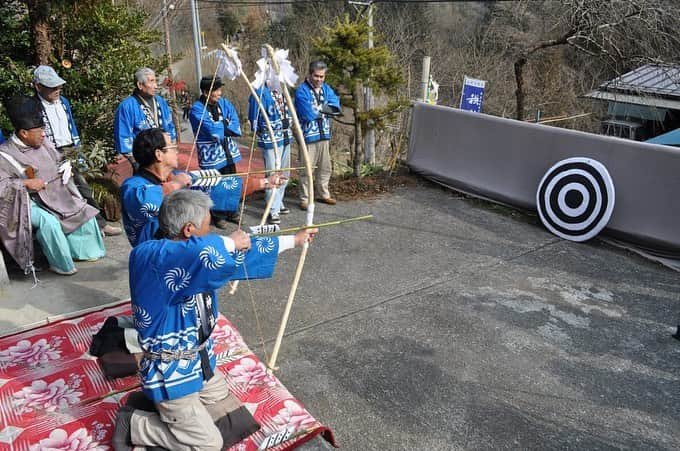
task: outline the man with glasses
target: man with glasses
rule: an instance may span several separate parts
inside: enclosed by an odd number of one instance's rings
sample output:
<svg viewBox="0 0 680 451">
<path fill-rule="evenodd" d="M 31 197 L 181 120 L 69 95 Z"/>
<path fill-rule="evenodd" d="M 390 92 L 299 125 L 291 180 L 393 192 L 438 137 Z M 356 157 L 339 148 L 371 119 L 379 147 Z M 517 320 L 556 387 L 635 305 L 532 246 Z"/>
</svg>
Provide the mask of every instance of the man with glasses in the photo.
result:
<svg viewBox="0 0 680 451">
<path fill-rule="evenodd" d="M 133 148 L 134 159 L 139 163 L 139 168 L 133 176 L 125 180 L 121 188 L 124 227 L 130 243 L 133 247 L 149 239 L 153 239 L 158 228 L 157 216 L 165 196 L 175 191 L 192 185 L 192 177 L 188 173 L 177 170 L 178 164 L 177 146 L 172 143 L 168 134 L 158 127 L 139 132 L 134 141 Z M 195 188 L 209 193 L 215 211 L 233 211 L 239 204 L 243 187 L 241 177 L 226 177 L 214 186 Z M 264 179 L 258 179 L 259 189 L 264 189 L 270 185 L 278 186 L 286 181 L 285 177 L 276 174 Z"/>
<path fill-rule="evenodd" d="M 53 145 L 55 149 L 61 153 L 68 153 L 79 148 L 81 141 L 74 119 L 70 103 L 61 93 L 62 88 L 66 81 L 60 77 L 51 66 L 41 65 L 34 70 L 33 77 L 33 84 L 36 92 L 35 96 L 41 107 L 47 141 Z M 108 224 L 103 216 L 101 207 L 92 195 L 92 190 L 76 164 L 73 168 L 73 179 L 79 191 L 88 204 L 99 210 L 97 221 L 102 232 L 107 236 L 114 236 L 122 234 L 122 229 Z"/>
</svg>

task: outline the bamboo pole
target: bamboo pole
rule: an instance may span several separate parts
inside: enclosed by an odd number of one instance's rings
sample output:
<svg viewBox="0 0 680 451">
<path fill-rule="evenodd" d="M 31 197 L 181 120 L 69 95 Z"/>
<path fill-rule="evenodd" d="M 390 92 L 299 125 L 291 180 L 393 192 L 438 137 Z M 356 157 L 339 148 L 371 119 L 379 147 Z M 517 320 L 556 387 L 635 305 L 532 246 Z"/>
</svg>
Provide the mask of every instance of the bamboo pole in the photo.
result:
<svg viewBox="0 0 680 451">
<path fill-rule="evenodd" d="M 255 99 L 258 105 L 258 110 L 264 119 L 269 133 L 272 138 L 272 143 L 274 148 L 275 164 L 275 169 L 279 170 L 281 162 L 279 150 L 274 138 L 274 131 L 268 115 L 263 105 L 252 84 L 245 73 L 241 67 L 239 73 L 248 87 L 252 95 Z M 271 209 L 272 204 L 276 194 L 277 187 L 273 187 L 270 197 L 266 205 L 259 225 L 262 226 L 266 221 L 268 215 Z M 239 282 L 235 281 L 230 284 L 229 294 L 234 295 L 237 291 Z M 223 43 L 221 45 L 228 57 L 231 57 L 232 49 L 230 49 Z M 257 124 L 255 124 L 255 128 L 257 128 Z"/>
<path fill-rule="evenodd" d="M 308 205 L 306 221 L 305 225 L 310 226 L 313 224 L 314 204 L 314 195 L 313 174 L 309 155 L 300 123 L 291 97 L 285 82 L 281 84 L 283 93 L 290 111 L 297 140 L 299 147 L 305 162 L 310 195 Z M 305 241 L 295 273 L 292 285 L 284 311 L 277 335 L 274 347 L 267 366 L 270 374 L 276 369 L 275 365 L 287 324 L 292 306 L 300 279 L 309 247 L 309 243 Z M 280 68 L 275 58 L 274 49 L 269 45 L 265 45 L 272 62 L 275 73 L 280 74 Z"/>
</svg>

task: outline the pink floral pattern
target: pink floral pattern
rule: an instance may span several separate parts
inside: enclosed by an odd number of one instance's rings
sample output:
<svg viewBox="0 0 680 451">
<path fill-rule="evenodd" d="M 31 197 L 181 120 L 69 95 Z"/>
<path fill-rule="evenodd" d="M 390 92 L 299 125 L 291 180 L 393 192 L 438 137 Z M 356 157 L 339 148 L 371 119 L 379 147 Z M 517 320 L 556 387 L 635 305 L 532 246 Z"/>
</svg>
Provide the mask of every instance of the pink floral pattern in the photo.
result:
<svg viewBox="0 0 680 451">
<path fill-rule="evenodd" d="M 80 385 L 81 381 L 81 377 L 72 377 L 69 384 L 60 378 L 49 384 L 43 380 L 33 381 L 30 387 L 24 387 L 13 395 L 15 408 L 22 414 L 32 412 L 36 410 L 44 410 L 50 412 L 66 409 L 70 406 L 79 403 L 82 392 L 76 390 Z"/>
<path fill-rule="evenodd" d="M 215 343 L 220 344 L 229 344 L 239 340 L 240 338 L 234 331 L 231 327 L 223 324 L 222 325 L 218 323 L 213 330 L 212 337 Z"/>
<path fill-rule="evenodd" d="M 131 315 L 131 307 L 129 301 L 71 320 L 53 323 L 19 334 L 0 338 L 0 405 L 4 438 L 0 445 L 0 449 L 37 450 L 100 451 L 109 450 L 118 407 L 116 400 L 122 403 L 124 399 L 110 397 L 103 401 L 99 397 L 114 390 L 128 390 L 138 382 L 137 377 L 111 380 L 104 377 L 98 364 L 86 356 L 89 339 L 109 316 Z M 215 353 L 227 355 L 218 365 L 219 371 L 229 375 L 228 382 L 231 391 L 246 404 L 263 428 L 229 451 L 255 451 L 268 446 L 273 450 L 289 449 L 312 435 L 322 434 L 332 442 L 332 435 L 328 429 L 312 418 L 273 375 L 267 374 L 266 368 L 248 348 L 238 330 L 221 315 L 213 336 L 218 341 Z"/>
<path fill-rule="evenodd" d="M 44 337 L 33 343 L 28 340 L 21 340 L 14 345 L 5 350 L 0 351 L 0 367 L 7 367 L 20 364 L 37 365 L 41 365 L 60 358 L 62 353 L 58 348 L 63 340 L 63 337 L 52 337 L 49 343 Z"/>
<path fill-rule="evenodd" d="M 292 400 L 286 400 L 284 403 L 284 407 L 272 418 L 272 422 L 282 427 L 294 428 L 295 431 L 298 432 L 314 425 L 317 421 L 299 404 Z"/>
<path fill-rule="evenodd" d="M 275 377 L 267 373 L 266 368 L 264 364 L 251 358 L 246 357 L 240 360 L 241 361 L 229 371 L 229 375 L 235 383 L 244 385 L 246 390 L 255 386 L 262 385 L 270 387 L 277 385 L 277 381 Z"/>
<path fill-rule="evenodd" d="M 62 429 L 56 429 L 51 432 L 48 438 L 43 439 L 37 444 L 32 444 L 29 451 L 55 451 L 59 450 L 70 451 L 87 451 L 85 450 L 101 451 L 108 450 L 108 446 L 101 446 L 98 442 L 94 441 L 85 428 L 79 428 L 70 435 Z"/>
</svg>

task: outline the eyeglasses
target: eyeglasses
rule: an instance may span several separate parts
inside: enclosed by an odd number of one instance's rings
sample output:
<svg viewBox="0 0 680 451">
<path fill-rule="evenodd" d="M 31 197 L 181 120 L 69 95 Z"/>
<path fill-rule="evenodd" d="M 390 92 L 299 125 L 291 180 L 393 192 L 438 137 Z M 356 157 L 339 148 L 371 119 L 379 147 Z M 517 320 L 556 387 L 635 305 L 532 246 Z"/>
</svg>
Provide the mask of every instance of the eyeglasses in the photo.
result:
<svg viewBox="0 0 680 451">
<path fill-rule="evenodd" d="M 62 85 L 61 85 L 54 87 L 49 87 L 42 84 L 38 83 L 43 89 L 49 91 L 53 92 L 54 91 L 62 90 Z"/>
<path fill-rule="evenodd" d="M 164 152 L 166 152 L 170 150 L 175 151 L 173 152 L 177 153 L 179 152 L 178 147 L 177 145 L 172 145 L 168 146 L 165 146 L 160 149 Z"/>
</svg>

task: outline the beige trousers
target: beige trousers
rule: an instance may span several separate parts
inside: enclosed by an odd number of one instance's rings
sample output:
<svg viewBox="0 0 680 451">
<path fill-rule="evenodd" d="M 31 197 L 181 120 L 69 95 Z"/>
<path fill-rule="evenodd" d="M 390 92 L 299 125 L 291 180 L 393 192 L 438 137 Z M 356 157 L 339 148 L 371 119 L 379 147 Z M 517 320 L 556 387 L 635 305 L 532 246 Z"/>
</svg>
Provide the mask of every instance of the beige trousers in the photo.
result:
<svg viewBox="0 0 680 451">
<path fill-rule="evenodd" d="M 205 382 L 201 391 L 173 400 L 156 403 L 157 413 L 134 410 L 131 421 L 131 437 L 133 445 L 142 446 L 159 446 L 173 451 L 206 450 L 221 450 L 223 442 L 221 434 L 214 422 L 226 414 L 238 408 L 241 404 L 236 397 L 230 393 L 224 377 L 220 371 L 216 369 L 215 374 L 209 381 Z"/>
<path fill-rule="evenodd" d="M 307 147 L 310 158 L 310 164 L 317 167 L 313 171 L 314 184 L 316 195 L 323 199 L 331 197 L 329 189 L 329 183 L 332 171 L 332 166 L 329 147 L 330 141 L 324 140 L 313 143 L 308 143 Z M 305 170 L 299 171 L 301 189 L 299 190 L 300 196 L 300 201 L 304 202 L 308 202 L 310 196 L 307 178 Z M 304 158 L 300 156 L 301 163 L 304 164 Z"/>
</svg>

